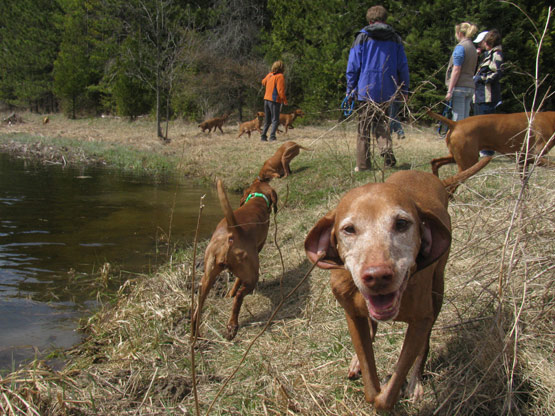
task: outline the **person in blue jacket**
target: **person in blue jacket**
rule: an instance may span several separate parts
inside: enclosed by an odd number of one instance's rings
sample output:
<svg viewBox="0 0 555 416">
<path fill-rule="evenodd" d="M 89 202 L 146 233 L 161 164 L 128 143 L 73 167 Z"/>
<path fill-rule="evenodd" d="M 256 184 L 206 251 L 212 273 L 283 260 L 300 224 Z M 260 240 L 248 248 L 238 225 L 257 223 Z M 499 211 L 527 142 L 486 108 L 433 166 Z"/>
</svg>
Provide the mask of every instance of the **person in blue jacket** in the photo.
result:
<svg viewBox="0 0 555 416">
<path fill-rule="evenodd" d="M 372 163 L 371 139 L 374 137 L 386 167 L 392 167 L 397 163 L 392 148 L 391 132 L 389 127 L 388 106 L 396 99 L 407 98 L 409 89 L 409 73 L 408 64 L 401 37 L 397 34 L 391 26 L 385 23 L 389 12 L 382 6 L 369 7 L 366 17 L 369 24 L 357 33 L 350 50 L 346 73 L 347 85 L 347 97 L 358 102 L 359 113 L 357 143 L 357 157 L 355 171 L 371 169 Z"/>
</svg>

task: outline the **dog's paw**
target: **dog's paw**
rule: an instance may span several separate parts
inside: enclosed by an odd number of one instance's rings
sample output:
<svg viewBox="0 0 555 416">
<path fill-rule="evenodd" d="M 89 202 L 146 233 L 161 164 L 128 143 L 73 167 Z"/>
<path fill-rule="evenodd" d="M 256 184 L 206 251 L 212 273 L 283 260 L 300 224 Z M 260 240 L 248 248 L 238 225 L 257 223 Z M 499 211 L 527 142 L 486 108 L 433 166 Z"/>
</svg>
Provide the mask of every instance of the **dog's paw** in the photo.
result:
<svg viewBox="0 0 555 416">
<path fill-rule="evenodd" d="M 226 339 L 230 341 L 235 337 L 238 331 L 238 325 L 228 324 L 227 327 L 227 332 Z"/>
<path fill-rule="evenodd" d="M 353 380 L 359 379 L 361 376 L 361 372 L 360 363 L 357 355 L 355 354 L 354 353 L 348 370 L 348 379 Z"/>
</svg>

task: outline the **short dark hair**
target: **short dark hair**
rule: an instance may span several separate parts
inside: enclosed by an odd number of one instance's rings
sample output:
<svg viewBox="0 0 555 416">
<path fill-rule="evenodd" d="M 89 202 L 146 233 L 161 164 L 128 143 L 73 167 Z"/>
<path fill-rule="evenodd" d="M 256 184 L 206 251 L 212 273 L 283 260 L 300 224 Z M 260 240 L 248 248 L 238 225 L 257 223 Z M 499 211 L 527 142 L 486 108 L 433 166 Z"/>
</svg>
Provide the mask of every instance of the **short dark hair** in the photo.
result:
<svg viewBox="0 0 555 416">
<path fill-rule="evenodd" d="M 501 45 L 501 36 L 498 30 L 497 29 L 493 29 L 488 31 L 484 38 L 484 42 L 491 48 Z"/>
<path fill-rule="evenodd" d="M 388 16 L 388 12 L 387 11 L 383 6 L 379 5 L 375 6 L 373 6 L 368 9 L 366 16 L 368 23 L 379 22 L 385 22 Z"/>
</svg>

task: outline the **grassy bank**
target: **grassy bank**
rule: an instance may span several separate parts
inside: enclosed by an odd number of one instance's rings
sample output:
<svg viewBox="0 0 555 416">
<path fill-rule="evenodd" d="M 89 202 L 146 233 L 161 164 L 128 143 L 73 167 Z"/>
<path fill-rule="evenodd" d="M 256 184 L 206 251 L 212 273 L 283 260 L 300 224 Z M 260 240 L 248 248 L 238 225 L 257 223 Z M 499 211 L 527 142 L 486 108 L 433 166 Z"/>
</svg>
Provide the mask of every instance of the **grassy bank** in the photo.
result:
<svg viewBox="0 0 555 416">
<path fill-rule="evenodd" d="M 372 415 L 372 407 L 364 402 L 361 381 L 346 380 L 347 368 L 353 352 L 343 313 L 330 291 L 327 271 L 311 270 L 302 246 L 307 232 L 319 217 L 334 207 L 341 195 L 352 187 L 387 177 L 393 170 L 354 173 L 355 126 L 353 122 L 296 128 L 276 143 L 261 143 L 257 137 L 236 139 L 236 125 L 224 126 L 225 133 L 202 134 L 197 127 L 178 122 L 170 126 L 171 143 L 165 146 L 154 137 L 152 123 L 142 119 L 134 123 L 114 119 L 69 121 L 54 116 L 46 126 L 29 116 L 26 124 L 0 128 L 0 143 L 21 140 L 41 141 L 55 147 L 80 148 L 87 158 L 92 156 L 85 143 L 108 149 L 127 149 L 137 163 L 160 158 L 168 171 L 197 178 L 210 184 L 219 176 L 230 191 L 240 191 L 255 178 L 264 160 L 287 138 L 314 150 L 302 152 L 292 163 L 292 176 L 271 182 L 280 196 L 279 212 L 272 220 L 268 240 L 261 254 L 261 279 L 254 294 L 244 300 L 237 337 L 231 343 L 223 337 L 232 302 L 224 296 L 233 281 L 228 274 L 221 275 L 205 306 L 200 339 L 193 350 L 197 378 L 193 378 L 189 322 L 193 281 L 198 282 L 203 268 L 193 269 L 202 257 L 207 241 L 200 241 L 195 262 L 192 247 L 175 254 L 167 265 L 151 276 L 134 279 L 122 287 L 116 303 L 106 306 L 82 325 L 87 339 L 68 353 L 68 365 L 61 371 L 52 371 L 40 360 L 0 380 L 0 414 L 195 414 L 197 404 L 201 414 L 230 415 Z M 394 414 L 421 415 L 482 415 L 513 414 L 546 415 L 555 413 L 555 365 L 553 361 L 555 304 L 553 288 L 555 197 L 553 171 L 537 168 L 525 192 L 511 160 L 497 157 L 488 167 L 459 188 L 450 208 L 453 224 L 453 242 L 446 274 L 446 293 L 442 311 L 433 331 L 423 401 L 414 404 L 401 399 Z M 429 169 L 430 158 L 446 154 L 445 144 L 428 128 L 407 127 L 407 140 L 393 142 L 400 169 Z M 378 370 L 382 377 L 391 372 L 402 345 L 405 324 L 380 324 L 375 348 Z M 280 305 L 270 325 L 264 330 L 266 323 Z M 106 163 L 116 164 L 106 156 L 102 156 Z M 197 399 L 192 391 L 196 380 Z M 455 171 L 445 168 L 442 175 Z"/>
</svg>

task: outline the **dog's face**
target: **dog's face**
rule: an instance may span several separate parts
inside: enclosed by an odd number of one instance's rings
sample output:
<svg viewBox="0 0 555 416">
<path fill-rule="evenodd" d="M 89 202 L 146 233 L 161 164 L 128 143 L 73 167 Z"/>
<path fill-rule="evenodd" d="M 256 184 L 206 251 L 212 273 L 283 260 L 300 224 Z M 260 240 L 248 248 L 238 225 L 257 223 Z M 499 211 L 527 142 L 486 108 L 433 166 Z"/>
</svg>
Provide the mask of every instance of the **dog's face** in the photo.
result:
<svg viewBox="0 0 555 416">
<path fill-rule="evenodd" d="M 398 315 L 402 297 L 410 277 L 416 270 L 424 267 L 434 261 L 448 249 L 450 240 L 440 238 L 434 242 L 432 236 L 439 235 L 431 230 L 437 226 L 436 222 L 423 218 L 415 203 L 394 185 L 381 183 L 367 185 L 352 190 L 343 197 L 336 208 L 318 221 L 306 238 L 305 247 L 309 259 L 322 268 L 344 268 L 350 272 L 354 283 L 364 298 L 371 318 L 378 321 L 392 320 Z M 432 251 L 433 242 L 438 246 Z M 321 255 L 325 256 L 318 260 Z"/>
<path fill-rule="evenodd" d="M 295 115 L 296 113 L 298 117 L 301 117 L 305 115 L 305 113 L 300 109 L 296 109 L 295 111 Z"/>
<path fill-rule="evenodd" d="M 257 112 L 257 117 L 265 117 L 265 113 L 263 112 L 259 112 L 261 111 Z"/>
</svg>

